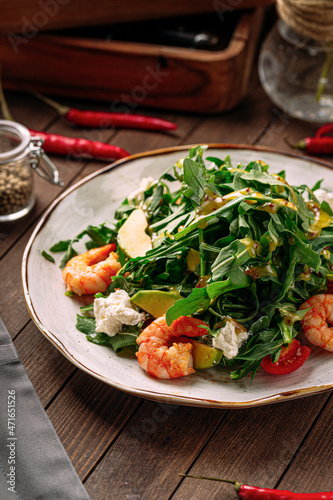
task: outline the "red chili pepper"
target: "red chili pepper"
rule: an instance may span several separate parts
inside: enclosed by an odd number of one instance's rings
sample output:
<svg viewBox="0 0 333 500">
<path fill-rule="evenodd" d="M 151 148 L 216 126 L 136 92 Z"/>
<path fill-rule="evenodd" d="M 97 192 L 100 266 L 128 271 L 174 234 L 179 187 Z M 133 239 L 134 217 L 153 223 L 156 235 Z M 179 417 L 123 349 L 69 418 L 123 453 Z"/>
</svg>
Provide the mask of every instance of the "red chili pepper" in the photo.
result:
<svg viewBox="0 0 333 500">
<path fill-rule="evenodd" d="M 328 123 L 318 128 L 316 132 L 315 137 L 321 137 L 329 135 L 333 135 L 333 123 Z"/>
<path fill-rule="evenodd" d="M 30 132 L 33 137 L 39 137 L 44 140 L 43 145 L 44 152 L 65 155 L 72 155 L 76 157 L 89 158 L 93 158 L 107 161 L 126 157 L 130 155 L 127 151 L 117 146 L 101 142 L 88 140 L 81 138 L 75 138 L 54 134 L 47 133 L 30 129 Z"/>
<path fill-rule="evenodd" d="M 328 154 L 328 155 L 333 154 L 333 137 L 328 137 L 308 137 L 302 140 L 294 146 L 299 149 L 304 150 L 308 153 L 317 155 Z"/>
<path fill-rule="evenodd" d="M 262 368 L 267 372 L 271 374 L 280 375 L 288 374 L 296 370 L 302 366 L 309 356 L 311 352 L 310 348 L 306 346 L 302 346 L 298 340 L 294 338 L 290 344 L 286 347 L 282 347 L 279 359 L 278 361 L 273 363 L 270 355 L 264 357 L 261 364 Z"/>
<path fill-rule="evenodd" d="M 333 500 L 333 491 L 329 492 L 303 493 L 294 493 L 288 490 L 280 490 L 265 488 L 260 488 L 239 483 L 235 482 L 235 490 L 239 498 L 243 500 Z"/>
<path fill-rule="evenodd" d="M 45 96 L 44 96 L 36 92 L 34 94 L 39 98 L 53 107 L 69 122 L 83 127 L 104 128 L 109 128 L 113 127 L 120 128 L 128 128 L 163 131 L 169 131 L 177 129 L 177 125 L 171 122 L 158 118 L 149 116 L 125 113 L 90 111 L 84 111 L 62 105 Z"/>
<path fill-rule="evenodd" d="M 239 498 L 243 500 L 333 500 L 333 491 L 329 492 L 303 493 L 294 493 L 288 490 L 281 490 L 265 488 L 261 488 L 244 484 L 234 481 L 224 479 L 180 474 L 182 476 L 191 478 L 211 480 L 229 483 L 234 485 L 234 488 Z"/>
<path fill-rule="evenodd" d="M 77 125 L 85 127 L 106 128 L 114 127 L 119 128 L 129 128 L 149 130 L 168 131 L 174 130 L 178 127 L 174 123 L 161 119 L 153 117 L 135 114 L 123 113 L 95 112 L 97 111 L 83 111 L 73 108 L 68 108 L 68 112 L 64 115 L 67 121 Z"/>
</svg>

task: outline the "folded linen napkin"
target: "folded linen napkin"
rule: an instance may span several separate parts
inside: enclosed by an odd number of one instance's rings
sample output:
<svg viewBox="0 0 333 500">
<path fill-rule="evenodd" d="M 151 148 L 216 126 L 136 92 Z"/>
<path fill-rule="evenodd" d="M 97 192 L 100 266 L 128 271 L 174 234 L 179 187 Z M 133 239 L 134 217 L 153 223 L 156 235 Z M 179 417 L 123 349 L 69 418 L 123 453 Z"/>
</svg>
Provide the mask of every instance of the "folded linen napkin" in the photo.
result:
<svg viewBox="0 0 333 500">
<path fill-rule="evenodd" d="M 89 496 L 83 486 L 38 397 L 19 357 L 16 349 L 5 326 L 0 317 L 0 496 L 1 500 L 89 500 Z"/>
</svg>

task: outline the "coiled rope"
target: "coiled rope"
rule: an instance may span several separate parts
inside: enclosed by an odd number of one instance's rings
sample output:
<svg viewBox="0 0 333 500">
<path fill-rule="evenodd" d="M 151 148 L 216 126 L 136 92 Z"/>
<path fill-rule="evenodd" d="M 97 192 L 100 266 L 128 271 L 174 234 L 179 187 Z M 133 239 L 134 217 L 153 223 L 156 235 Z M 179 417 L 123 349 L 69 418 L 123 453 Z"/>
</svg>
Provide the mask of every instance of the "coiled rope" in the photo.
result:
<svg viewBox="0 0 333 500">
<path fill-rule="evenodd" d="M 315 40 L 326 43 L 333 42 L 333 0 L 277 0 L 277 10 L 279 15 L 282 20 L 298 33 Z"/>
</svg>

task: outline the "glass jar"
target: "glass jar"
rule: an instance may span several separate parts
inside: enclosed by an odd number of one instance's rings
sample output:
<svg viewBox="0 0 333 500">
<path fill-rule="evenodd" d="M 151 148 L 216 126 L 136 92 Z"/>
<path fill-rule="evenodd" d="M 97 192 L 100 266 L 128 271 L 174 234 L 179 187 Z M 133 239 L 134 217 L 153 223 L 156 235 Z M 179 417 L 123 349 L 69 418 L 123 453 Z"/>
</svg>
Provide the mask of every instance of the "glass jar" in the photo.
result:
<svg viewBox="0 0 333 500">
<path fill-rule="evenodd" d="M 279 19 L 264 41 L 260 50 L 258 66 L 260 81 L 266 93 L 275 105 L 291 116 L 308 122 L 323 123 L 333 121 L 333 47 L 323 44 L 300 35 L 281 20 Z"/>
<path fill-rule="evenodd" d="M 43 178 L 54 184 L 63 185 L 56 168 L 49 158 L 45 154 L 41 147 L 43 142 L 40 138 L 32 138 L 28 129 L 22 125 L 8 120 L 0 120 L 0 222 L 5 222 L 17 220 L 27 214 L 33 208 L 35 201 L 33 181 L 33 169 Z"/>
</svg>

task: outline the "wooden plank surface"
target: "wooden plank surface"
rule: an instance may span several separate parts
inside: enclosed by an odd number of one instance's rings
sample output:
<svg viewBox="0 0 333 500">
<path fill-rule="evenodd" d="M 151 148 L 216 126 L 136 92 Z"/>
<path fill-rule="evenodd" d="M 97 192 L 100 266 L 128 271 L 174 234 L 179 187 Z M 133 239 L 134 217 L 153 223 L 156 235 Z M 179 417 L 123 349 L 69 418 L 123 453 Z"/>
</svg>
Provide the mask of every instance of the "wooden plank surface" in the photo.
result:
<svg viewBox="0 0 333 500">
<path fill-rule="evenodd" d="M 92 500 L 125 499 L 197 499 L 216 498 L 230 500 L 237 498 L 231 485 L 183 478 L 178 474 L 183 473 L 221 477 L 269 487 L 287 488 L 296 491 L 333 490 L 331 468 L 332 416 L 332 396 L 328 393 L 262 407 L 238 410 L 221 410 L 161 404 L 125 394 L 100 382 L 74 367 L 42 335 L 29 317 L 20 283 L 20 266 L 24 248 L 41 214 L 64 189 L 103 166 L 101 162 L 67 159 L 52 156 L 66 184 L 63 188 L 54 187 L 35 176 L 37 202 L 33 211 L 20 223 L 0 226 L 0 274 L 4 285 L 0 289 L 0 314 L 15 341 L 21 359 L 54 426 Z M 132 130 L 90 131 L 73 128 L 46 106 L 29 95 L 8 93 L 8 102 L 16 119 L 29 127 L 75 136 L 82 136 L 115 143 L 133 153 L 176 145 L 213 142 L 262 145 L 290 152 L 284 138 L 287 134 L 293 143 L 314 132 L 315 126 L 294 120 L 282 113 L 267 99 L 254 72 L 248 97 L 235 109 L 217 116 L 145 111 L 151 114 L 175 121 L 179 127 L 175 133 L 165 134 Z M 103 105 L 77 101 L 76 106 L 103 109 Z"/>
<path fill-rule="evenodd" d="M 313 422 L 318 416 L 329 396 L 326 394 L 298 400 L 264 407 L 229 412 L 228 416 L 221 424 L 191 469 L 188 473 L 194 475 L 225 478 L 238 481 L 242 483 L 271 488 L 280 487 L 280 478 L 288 465 L 297 454 Z M 207 488 L 212 498 L 222 498 L 226 500 L 232 500 L 235 496 L 230 485 L 216 482 L 201 481 L 185 478 L 174 496 L 177 500 L 190 498 L 203 499 L 207 498 Z M 296 474 L 293 478 L 290 487 L 295 491 L 307 491 L 303 482 L 303 477 Z M 322 485 L 318 477 L 311 479 L 312 488 L 320 489 Z M 333 489 L 333 478 L 325 482 L 325 487 Z M 297 431 L 294 429 L 297 421 Z"/>
</svg>

